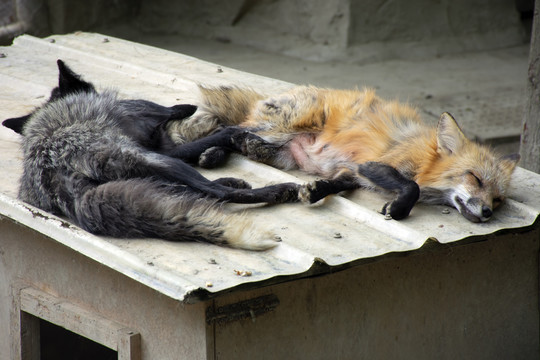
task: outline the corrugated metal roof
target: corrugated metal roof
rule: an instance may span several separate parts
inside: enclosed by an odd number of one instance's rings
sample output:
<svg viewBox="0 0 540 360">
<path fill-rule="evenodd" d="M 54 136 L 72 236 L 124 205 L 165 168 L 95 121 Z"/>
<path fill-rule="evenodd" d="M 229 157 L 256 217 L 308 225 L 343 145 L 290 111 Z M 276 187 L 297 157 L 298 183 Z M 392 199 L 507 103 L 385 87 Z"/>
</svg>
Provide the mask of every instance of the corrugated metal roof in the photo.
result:
<svg viewBox="0 0 540 360">
<path fill-rule="evenodd" d="M 529 227 L 536 222 L 540 208 L 540 176 L 522 169 L 516 171 L 509 198 L 489 223 L 475 224 L 467 221 L 452 208 L 449 214 L 443 213 L 444 206 L 416 205 L 408 219 L 402 221 L 386 220 L 377 212 L 387 200 L 377 194 L 361 191 L 330 198 L 317 205 L 287 204 L 275 206 L 228 204 L 224 211 L 244 212 L 257 221 L 269 224 L 283 240 L 277 248 L 263 252 L 254 252 L 225 248 L 202 243 L 177 243 L 151 239 L 125 240 L 93 236 L 71 225 L 67 226 L 64 220 L 31 207 L 15 199 L 18 179 L 21 173 L 21 154 L 18 148 L 19 137 L 8 129 L 0 128 L 0 214 L 29 227 L 172 298 L 187 302 L 194 302 L 237 289 L 243 289 L 344 268 L 391 253 L 417 250 L 430 240 L 444 244 L 510 229 Z M 57 81 L 56 59 L 60 58 L 100 88 L 113 86 L 125 97 L 148 99 L 165 105 L 195 101 L 198 95 L 196 83 L 211 85 L 226 84 L 247 85 L 270 91 L 281 91 L 291 84 L 233 70 L 186 56 L 118 39 L 108 38 L 98 34 L 77 33 L 43 39 L 22 35 L 12 46 L 0 48 L 5 57 L 0 58 L 0 119 L 23 115 L 44 101 Z M 201 171 L 210 178 L 229 176 L 242 177 L 257 186 L 284 181 L 303 182 L 313 178 L 300 172 L 285 172 L 250 161 L 240 156 L 233 156 L 225 168 Z"/>
</svg>

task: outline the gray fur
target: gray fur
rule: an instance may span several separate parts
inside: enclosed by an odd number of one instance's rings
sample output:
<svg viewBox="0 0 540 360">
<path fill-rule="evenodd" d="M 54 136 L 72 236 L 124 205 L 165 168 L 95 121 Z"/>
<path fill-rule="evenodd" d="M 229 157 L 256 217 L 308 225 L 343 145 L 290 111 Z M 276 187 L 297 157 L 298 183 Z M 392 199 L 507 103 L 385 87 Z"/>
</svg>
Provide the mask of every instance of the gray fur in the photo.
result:
<svg viewBox="0 0 540 360">
<path fill-rule="evenodd" d="M 24 169 L 19 192 L 20 199 L 44 210 L 59 214 L 64 214 L 92 233 L 123 237 L 155 236 L 171 240 L 205 240 L 218 243 L 226 243 L 219 223 L 204 221 L 204 214 L 217 210 L 216 201 L 185 194 L 184 187 L 171 185 L 159 180 L 143 179 L 123 179 L 132 176 L 142 176 L 143 164 L 162 165 L 157 154 L 145 151 L 130 139 L 117 130 L 116 119 L 125 116 L 125 109 L 117 106 L 117 97 L 115 93 L 107 91 L 101 94 L 76 93 L 59 101 L 48 103 L 34 114 L 24 130 Z"/>
<path fill-rule="evenodd" d="M 182 240 L 203 241 L 249 249 L 262 250 L 276 245 L 275 236 L 259 225 L 256 230 L 250 221 L 241 215 L 229 215 L 222 211 L 220 201 L 226 200 L 245 203 L 297 201 L 299 186 L 291 183 L 274 185 L 253 190 L 244 180 L 228 178 L 209 181 L 182 160 L 196 158 L 208 148 L 229 143 L 229 135 L 239 133 L 232 128 L 198 143 L 176 146 L 166 133 L 167 122 L 189 116 L 196 108 L 190 105 L 179 105 L 168 108 L 142 100 L 119 100 L 114 91 L 96 92 L 92 84 L 85 82 L 59 60 L 60 77 L 58 87 L 54 89 L 48 102 L 28 116 L 5 120 L 4 125 L 22 133 L 23 169 L 19 192 L 19 199 L 44 210 L 67 217 L 85 230 L 97 234 L 119 237 L 156 237 L 176 241 Z"/>
</svg>

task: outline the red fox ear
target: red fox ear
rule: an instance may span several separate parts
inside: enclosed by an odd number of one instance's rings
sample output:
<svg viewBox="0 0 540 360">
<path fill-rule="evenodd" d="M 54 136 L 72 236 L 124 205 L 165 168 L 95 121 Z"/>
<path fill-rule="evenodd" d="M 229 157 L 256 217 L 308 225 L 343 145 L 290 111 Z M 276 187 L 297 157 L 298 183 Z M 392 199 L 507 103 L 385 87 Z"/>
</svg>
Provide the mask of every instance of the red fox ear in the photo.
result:
<svg viewBox="0 0 540 360">
<path fill-rule="evenodd" d="M 438 151 L 449 155 L 457 152 L 467 141 L 466 137 L 463 133 L 455 120 L 449 113 L 445 112 L 441 116 L 438 123 L 437 130 L 437 139 Z"/>
<path fill-rule="evenodd" d="M 520 160 L 520 155 L 517 153 L 513 154 L 507 155 L 501 157 L 500 160 L 500 165 L 502 168 L 510 173 L 512 173 L 515 168 Z"/>
</svg>

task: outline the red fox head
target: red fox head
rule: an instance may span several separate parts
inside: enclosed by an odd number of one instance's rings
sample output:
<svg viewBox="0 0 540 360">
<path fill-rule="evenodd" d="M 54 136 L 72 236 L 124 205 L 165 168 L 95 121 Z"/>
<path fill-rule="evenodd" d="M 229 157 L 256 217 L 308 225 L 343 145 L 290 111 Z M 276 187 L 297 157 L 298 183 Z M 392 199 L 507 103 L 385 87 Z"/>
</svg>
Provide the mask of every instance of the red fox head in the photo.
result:
<svg viewBox="0 0 540 360">
<path fill-rule="evenodd" d="M 500 156 L 496 155 L 489 149 L 467 139 L 452 116 L 447 113 L 443 113 L 439 121 L 437 129 L 437 147 L 438 159 L 435 169 L 436 176 L 432 177 L 434 183 L 426 184 L 429 188 L 442 192 L 444 202 L 454 207 L 468 220 L 474 222 L 483 222 L 489 220 L 495 208 L 503 201 L 513 172 L 520 158 L 519 154 Z"/>
</svg>

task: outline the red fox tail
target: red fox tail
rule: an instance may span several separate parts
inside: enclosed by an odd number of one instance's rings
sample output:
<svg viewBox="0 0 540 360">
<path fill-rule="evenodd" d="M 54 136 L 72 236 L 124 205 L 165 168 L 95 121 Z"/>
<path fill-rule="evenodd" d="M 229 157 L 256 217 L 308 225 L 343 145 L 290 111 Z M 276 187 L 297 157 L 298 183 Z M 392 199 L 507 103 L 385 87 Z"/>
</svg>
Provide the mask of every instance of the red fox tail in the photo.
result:
<svg viewBox="0 0 540 360">
<path fill-rule="evenodd" d="M 168 128 L 168 132 L 175 142 L 180 144 L 193 141 L 210 134 L 221 127 L 226 126 L 237 125 L 243 122 L 256 102 L 264 98 L 264 96 L 248 88 L 228 87 L 224 86 L 207 88 L 199 85 L 202 97 L 202 104 L 198 106 L 198 111 L 192 116 L 179 122 L 171 122 Z"/>
<path fill-rule="evenodd" d="M 229 87 L 221 86 L 223 87 L 211 88 L 200 87 L 204 103 L 202 109 L 218 119 L 221 124 L 226 125 L 237 125 L 245 121 L 246 117 L 249 113 L 254 103 L 264 98 L 264 96 L 248 88 Z"/>
</svg>

